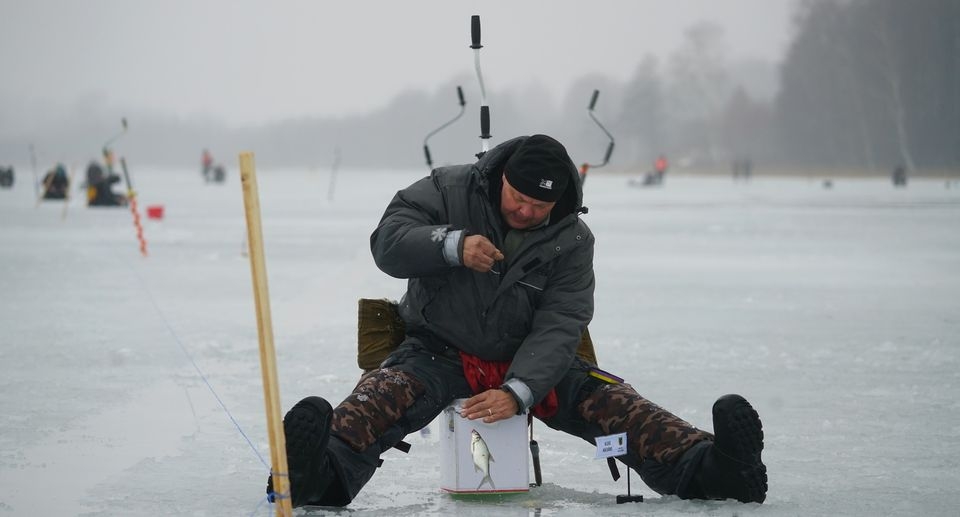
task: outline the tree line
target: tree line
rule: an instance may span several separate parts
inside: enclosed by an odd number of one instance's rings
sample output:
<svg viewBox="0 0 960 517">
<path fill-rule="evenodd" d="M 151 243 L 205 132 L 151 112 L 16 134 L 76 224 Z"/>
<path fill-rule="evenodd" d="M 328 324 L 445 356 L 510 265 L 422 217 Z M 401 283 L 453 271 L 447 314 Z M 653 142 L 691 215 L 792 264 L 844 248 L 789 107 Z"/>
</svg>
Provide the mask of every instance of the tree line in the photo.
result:
<svg viewBox="0 0 960 517">
<path fill-rule="evenodd" d="M 733 67 L 723 59 L 723 32 L 707 23 L 688 29 L 684 45 L 662 66 L 651 57 L 644 60 L 624 89 L 617 128 L 619 134 L 637 143 L 632 158 L 652 155 L 658 148 L 694 165 L 717 168 L 738 159 L 746 158 L 780 167 L 846 168 L 885 173 L 895 168 L 960 171 L 960 3 L 955 0 L 806 0 L 797 6 L 793 38 L 780 66 L 776 95 L 765 99 L 744 69 Z"/>
<path fill-rule="evenodd" d="M 561 99 L 552 99 L 540 85 L 505 90 L 488 80 L 494 144 L 520 134 L 549 133 L 565 142 L 576 164 L 601 162 L 609 141 L 589 117 L 587 108 L 594 90 L 601 92 L 594 114 L 617 139 L 609 168 L 644 173 L 658 154 L 665 153 L 675 166 L 725 170 L 734 160 L 749 159 L 763 167 L 849 168 L 886 173 L 899 166 L 908 169 L 960 170 L 960 2 L 953 0 L 804 0 L 798 5 L 791 42 L 781 63 L 729 60 L 724 49 L 725 35 L 720 27 L 706 21 L 686 29 L 682 44 L 671 54 L 661 59 L 637 49 L 638 62 L 624 81 L 598 75 L 579 77 Z M 201 149 L 210 148 L 220 161 L 232 161 L 240 150 L 253 150 L 266 166 L 328 168 L 339 152 L 344 167 L 396 168 L 425 167 L 423 137 L 459 112 L 456 86 L 462 86 L 467 98 L 465 117 L 429 140 L 435 165 L 470 162 L 479 150 L 479 94 L 472 74 L 446 80 L 432 91 L 403 91 L 387 104 L 362 114 L 337 118 L 306 117 L 234 129 L 214 120 L 187 121 L 153 113 L 121 113 L 105 106 L 94 109 L 87 105 L 42 135 L 0 138 L 0 156 L 21 155 L 33 141 L 52 155 L 96 158 L 103 136 L 112 134 L 121 115 L 131 119 L 131 130 L 119 150 L 135 162 L 163 165 L 198 164 Z"/>
<path fill-rule="evenodd" d="M 821 1 L 803 2 L 797 20 L 800 29 L 783 62 L 781 89 L 775 107 L 784 159 L 797 163 L 822 166 L 850 166 L 873 170 L 887 170 L 898 165 L 907 168 L 960 168 L 960 3 L 955 0 L 875 0 Z"/>
</svg>

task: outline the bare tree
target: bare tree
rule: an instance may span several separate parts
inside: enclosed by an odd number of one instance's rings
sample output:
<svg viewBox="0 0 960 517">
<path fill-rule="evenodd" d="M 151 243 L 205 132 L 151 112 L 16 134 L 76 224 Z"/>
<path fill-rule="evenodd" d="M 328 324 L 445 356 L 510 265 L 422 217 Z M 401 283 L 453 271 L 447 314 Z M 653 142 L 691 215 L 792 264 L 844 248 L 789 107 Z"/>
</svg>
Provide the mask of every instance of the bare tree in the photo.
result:
<svg viewBox="0 0 960 517">
<path fill-rule="evenodd" d="M 629 153 L 628 160 L 637 163 L 648 163 L 657 153 L 666 149 L 668 141 L 667 122 L 664 112 L 663 95 L 658 62 L 654 57 L 648 55 L 642 61 L 625 87 L 623 104 L 616 121 L 617 127 L 622 129 L 626 140 L 620 144 Z"/>
<path fill-rule="evenodd" d="M 687 128 L 700 127 L 702 132 L 700 147 L 710 162 L 715 163 L 719 161 L 719 141 L 716 121 L 725 100 L 730 95 L 730 86 L 726 74 L 723 39 L 723 29 L 714 23 L 702 22 L 688 29 L 685 34 L 686 38 L 683 45 L 672 57 L 670 63 L 671 100 L 670 105 L 674 120 Z"/>
<path fill-rule="evenodd" d="M 916 168 L 911 150 L 909 136 L 906 125 L 908 107 L 905 102 L 902 87 L 902 75 L 907 68 L 904 63 L 903 46 L 893 42 L 891 24 L 895 22 L 889 1 L 883 1 L 873 10 L 866 11 L 865 21 L 868 25 L 868 33 L 875 42 L 875 54 L 872 61 L 882 79 L 886 94 L 886 103 L 894 125 L 897 145 L 900 157 L 908 173 L 914 172 Z"/>
</svg>

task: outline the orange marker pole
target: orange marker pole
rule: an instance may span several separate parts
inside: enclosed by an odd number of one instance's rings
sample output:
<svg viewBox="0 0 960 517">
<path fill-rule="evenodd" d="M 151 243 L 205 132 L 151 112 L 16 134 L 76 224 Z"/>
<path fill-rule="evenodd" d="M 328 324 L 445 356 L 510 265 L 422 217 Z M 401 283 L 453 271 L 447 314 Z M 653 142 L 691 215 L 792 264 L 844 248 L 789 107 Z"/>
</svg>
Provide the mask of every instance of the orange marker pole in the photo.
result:
<svg viewBox="0 0 960 517">
<path fill-rule="evenodd" d="M 250 259 L 253 282 L 260 348 L 260 358 L 271 454 L 271 464 L 277 516 L 292 515 L 292 509 L 284 433 L 280 409 L 280 401 L 266 271 L 264 254 L 258 191 L 256 178 L 254 156 L 251 151 L 239 154 L 241 178 L 246 216 Z"/>
<path fill-rule="evenodd" d="M 136 197 L 136 192 L 132 189 L 132 185 L 130 181 L 125 158 L 121 157 L 121 165 L 127 187 L 127 196 L 130 208 L 133 216 L 133 220 L 136 231 L 136 235 L 139 243 L 141 254 L 145 257 L 148 255 L 147 250 L 147 245 L 143 233 L 140 217 L 137 206 Z"/>
</svg>

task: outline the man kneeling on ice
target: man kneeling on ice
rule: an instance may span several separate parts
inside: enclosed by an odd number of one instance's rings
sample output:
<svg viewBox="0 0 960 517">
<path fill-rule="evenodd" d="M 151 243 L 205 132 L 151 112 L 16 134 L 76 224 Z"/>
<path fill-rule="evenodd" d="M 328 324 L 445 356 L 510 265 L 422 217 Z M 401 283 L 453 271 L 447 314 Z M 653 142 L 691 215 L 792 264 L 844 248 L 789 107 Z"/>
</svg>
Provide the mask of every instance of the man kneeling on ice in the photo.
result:
<svg viewBox="0 0 960 517">
<path fill-rule="evenodd" d="M 767 489 L 766 469 L 761 460 L 763 433 L 757 412 L 739 395 L 722 396 L 713 406 L 713 434 L 702 431 L 640 396 L 630 385 L 591 375 L 591 365 L 575 355 L 578 343 L 594 312 L 594 236 L 579 215 L 585 213 L 578 173 L 564 147 L 550 136 L 536 135 L 505 141 L 471 164 L 439 168 L 395 195 L 370 239 L 376 265 L 390 276 L 408 279 L 408 288 L 398 307 L 405 326 L 405 339 L 377 369 L 363 376 L 354 391 L 334 409 L 323 397 L 307 397 L 289 410 L 284 419 L 292 505 L 347 506 L 378 469 L 381 454 L 410 434 L 426 426 L 455 399 L 464 398 L 463 417 L 491 423 L 528 411 L 554 429 L 577 435 L 593 445 L 595 437 L 627 432 L 628 454 L 618 459 L 638 473 L 650 489 L 686 499 L 734 499 L 744 502 L 764 502 Z M 266 489 L 273 499 L 272 478 Z"/>
</svg>

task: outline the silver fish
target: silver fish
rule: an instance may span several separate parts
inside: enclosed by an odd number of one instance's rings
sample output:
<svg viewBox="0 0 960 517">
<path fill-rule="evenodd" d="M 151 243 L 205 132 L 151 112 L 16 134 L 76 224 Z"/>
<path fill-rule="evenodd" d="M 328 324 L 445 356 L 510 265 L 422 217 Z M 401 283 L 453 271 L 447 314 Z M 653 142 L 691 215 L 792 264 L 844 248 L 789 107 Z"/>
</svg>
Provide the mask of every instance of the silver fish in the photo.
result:
<svg viewBox="0 0 960 517">
<path fill-rule="evenodd" d="M 483 486 L 485 482 L 489 482 L 491 488 L 495 490 L 496 488 L 490 475 L 490 463 L 494 460 L 485 442 L 479 433 L 475 429 L 471 431 L 471 440 L 470 449 L 476 471 L 481 471 L 484 475 L 476 490 Z"/>
</svg>

